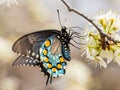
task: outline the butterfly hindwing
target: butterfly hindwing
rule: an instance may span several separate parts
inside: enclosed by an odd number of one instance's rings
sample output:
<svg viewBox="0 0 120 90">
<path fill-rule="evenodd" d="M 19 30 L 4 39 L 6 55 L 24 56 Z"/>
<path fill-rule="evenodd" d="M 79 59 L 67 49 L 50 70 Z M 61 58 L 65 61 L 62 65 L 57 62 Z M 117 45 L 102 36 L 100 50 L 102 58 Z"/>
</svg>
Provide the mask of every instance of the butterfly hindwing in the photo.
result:
<svg viewBox="0 0 120 90">
<path fill-rule="evenodd" d="M 36 59 L 31 59 L 21 55 L 11 64 L 14 66 L 39 66 L 40 65 L 40 61 Z"/>
<path fill-rule="evenodd" d="M 67 64 L 64 59 L 63 55 L 62 54 L 62 46 L 61 41 L 56 37 L 58 36 L 54 35 L 52 36 L 45 40 L 45 41 L 42 45 L 40 49 L 40 57 L 42 64 L 42 65 L 45 69 L 45 72 L 43 73 L 47 73 L 46 72 L 50 74 L 48 74 L 48 78 L 47 83 L 50 77 L 50 83 L 52 82 L 52 78 L 54 77 L 58 77 L 65 74 L 65 67 Z"/>
</svg>

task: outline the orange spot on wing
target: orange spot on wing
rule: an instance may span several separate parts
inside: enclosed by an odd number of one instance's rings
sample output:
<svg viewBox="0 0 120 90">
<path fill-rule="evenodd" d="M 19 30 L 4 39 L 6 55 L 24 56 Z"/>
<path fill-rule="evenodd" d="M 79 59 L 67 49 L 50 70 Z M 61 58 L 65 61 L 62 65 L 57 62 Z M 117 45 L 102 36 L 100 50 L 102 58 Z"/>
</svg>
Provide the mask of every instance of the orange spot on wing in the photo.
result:
<svg viewBox="0 0 120 90">
<path fill-rule="evenodd" d="M 48 56 L 47 58 L 46 56 L 44 59 L 45 62 L 48 62 L 49 60 Z"/>
<path fill-rule="evenodd" d="M 46 48 L 47 47 L 51 45 L 50 40 L 46 40 L 45 43 Z"/>
<path fill-rule="evenodd" d="M 49 63 L 47 64 L 48 68 L 52 68 L 52 64 Z"/>
<path fill-rule="evenodd" d="M 56 68 L 52 68 L 53 73 L 54 72 L 57 72 L 57 69 Z"/>
<path fill-rule="evenodd" d="M 45 49 L 44 51 L 43 49 L 43 54 L 46 55 L 47 55 L 48 51 Z"/>
<path fill-rule="evenodd" d="M 62 57 L 58 58 L 60 59 L 60 62 L 64 62 L 64 58 Z"/>
<path fill-rule="evenodd" d="M 62 68 L 62 65 L 61 64 L 57 64 L 57 68 L 60 69 Z"/>
</svg>

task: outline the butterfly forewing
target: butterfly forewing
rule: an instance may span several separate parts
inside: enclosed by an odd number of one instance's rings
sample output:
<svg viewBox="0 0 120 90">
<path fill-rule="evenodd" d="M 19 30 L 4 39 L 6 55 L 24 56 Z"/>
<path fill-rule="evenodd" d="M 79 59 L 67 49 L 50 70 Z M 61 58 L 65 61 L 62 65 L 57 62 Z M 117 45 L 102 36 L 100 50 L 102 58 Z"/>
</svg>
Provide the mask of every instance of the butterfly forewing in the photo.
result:
<svg viewBox="0 0 120 90">
<path fill-rule="evenodd" d="M 49 37 L 52 35 L 56 35 L 59 34 L 59 31 L 55 30 L 46 30 L 44 31 L 40 31 L 32 33 L 25 35 L 19 39 L 15 42 L 12 48 L 13 51 L 19 54 L 24 55 L 28 57 L 36 58 L 37 57 L 38 59 L 39 54 L 38 56 L 39 52 L 39 49 L 44 41 Z"/>
</svg>

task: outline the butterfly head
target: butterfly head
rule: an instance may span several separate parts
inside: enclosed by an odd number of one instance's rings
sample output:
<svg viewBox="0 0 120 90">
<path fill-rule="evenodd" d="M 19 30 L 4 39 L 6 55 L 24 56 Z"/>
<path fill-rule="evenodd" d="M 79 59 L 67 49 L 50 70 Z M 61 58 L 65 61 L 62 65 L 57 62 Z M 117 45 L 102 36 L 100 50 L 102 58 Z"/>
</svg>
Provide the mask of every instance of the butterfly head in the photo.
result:
<svg viewBox="0 0 120 90">
<path fill-rule="evenodd" d="M 64 26 L 62 26 L 62 31 L 66 31 L 66 27 Z"/>
</svg>

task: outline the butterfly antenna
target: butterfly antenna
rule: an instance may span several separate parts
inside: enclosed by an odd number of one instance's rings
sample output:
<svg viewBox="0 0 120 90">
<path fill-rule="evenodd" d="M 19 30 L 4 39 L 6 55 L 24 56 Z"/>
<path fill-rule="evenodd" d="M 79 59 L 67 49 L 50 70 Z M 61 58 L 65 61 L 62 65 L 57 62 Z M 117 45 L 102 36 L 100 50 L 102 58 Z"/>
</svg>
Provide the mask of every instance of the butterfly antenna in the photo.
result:
<svg viewBox="0 0 120 90">
<path fill-rule="evenodd" d="M 83 45 L 87 45 L 84 43 L 80 43 L 76 41 L 73 39 L 72 40 L 73 42 L 77 44 Z"/>
<path fill-rule="evenodd" d="M 57 9 L 59 22 L 61 27 L 62 27 L 67 20 L 66 18 L 62 24 L 61 22 L 60 16 L 59 9 Z"/>
<path fill-rule="evenodd" d="M 64 24 L 67 20 L 66 18 L 62 24 L 63 26 Z"/>
<path fill-rule="evenodd" d="M 58 17 L 61 28 L 62 26 L 60 16 L 59 9 L 57 9 Z"/>
<path fill-rule="evenodd" d="M 73 26 L 68 28 L 70 29 L 74 28 L 72 29 L 77 28 L 81 30 L 85 30 L 84 31 L 86 30 L 81 27 L 77 26 Z"/>
</svg>

